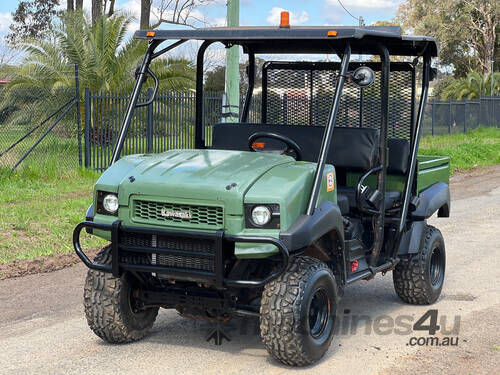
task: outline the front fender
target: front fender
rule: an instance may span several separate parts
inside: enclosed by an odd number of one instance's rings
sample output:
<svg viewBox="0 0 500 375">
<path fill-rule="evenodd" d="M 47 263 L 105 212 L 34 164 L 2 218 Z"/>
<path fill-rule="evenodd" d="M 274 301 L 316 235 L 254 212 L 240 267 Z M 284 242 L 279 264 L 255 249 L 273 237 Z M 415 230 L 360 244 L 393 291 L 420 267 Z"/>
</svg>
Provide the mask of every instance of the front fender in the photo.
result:
<svg viewBox="0 0 500 375">
<path fill-rule="evenodd" d="M 344 245 L 344 238 L 343 219 L 339 207 L 335 204 L 328 201 L 323 201 L 315 210 L 312 216 L 304 215 L 300 215 L 287 231 L 280 233 L 280 239 L 291 252 L 307 247 L 327 233 L 331 232 L 332 230 L 336 232 L 337 238 L 342 248 Z"/>
</svg>

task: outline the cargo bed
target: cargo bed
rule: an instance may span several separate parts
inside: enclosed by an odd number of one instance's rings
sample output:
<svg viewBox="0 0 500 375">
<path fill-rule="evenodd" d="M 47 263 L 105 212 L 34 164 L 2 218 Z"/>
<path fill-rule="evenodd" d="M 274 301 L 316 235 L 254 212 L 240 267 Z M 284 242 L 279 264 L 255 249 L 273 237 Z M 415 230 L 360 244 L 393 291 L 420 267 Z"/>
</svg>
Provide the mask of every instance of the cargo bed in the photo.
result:
<svg viewBox="0 0 500 375">
<path fill-rule="evenodd" d="M 450 161 L 450 157 L 419 155 L 417 158 L 417 190 L 419 193 L 429 187 L 438 182 L 443 182 L 449 185 Z M 386 190 L 391 191 L 404 191 L 405 176 L 400 174 L 388 174 L 386 182 Z M 356 187 L 362 173 L 354 172 L 348 172 L 346 176 L 346 185 L 352 187 Z M 367 185 L 374 187 L 376 186 L 376 177 L 373 175 L 366 180 Z"/>
</svg>

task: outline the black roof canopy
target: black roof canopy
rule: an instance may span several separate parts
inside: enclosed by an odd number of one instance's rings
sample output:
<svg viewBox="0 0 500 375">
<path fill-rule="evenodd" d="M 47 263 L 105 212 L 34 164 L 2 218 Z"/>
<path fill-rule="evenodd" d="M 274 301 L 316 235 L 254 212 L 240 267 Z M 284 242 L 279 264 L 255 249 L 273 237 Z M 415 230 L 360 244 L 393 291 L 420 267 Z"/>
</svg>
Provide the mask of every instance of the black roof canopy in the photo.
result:
<svg viewBox="0 0 500 375">
<path fill-rule="evenodd" d="M 240 44 L 246 52 L 251 51 L 255 53 L 342 53 L 346 41 L 349 40 L 354 54 L 379 54 L 378 44 L 382 44 L 387 47 L 391 55 L 410 56 L 421 56 L 427 50 L 433 58 L 437 56 L 437 45 L 434 38 L 421 36 L 404 36 L 399 26 L 368 26 L 364 27 L 350 26 L 298 26 L 287 28 L 258 26 L 260 27 L 206 28 L 187 30 L 154 30 L 154 36 L 148 38 L 147 33 L 152 30 L 137 30 L 133 37 L 138 39 L 171 40 L 204 40 L 218 42 L 228 45 Z M 336 36 L 329 36 L 328 31 L 337 31 Z"/>
</svg>

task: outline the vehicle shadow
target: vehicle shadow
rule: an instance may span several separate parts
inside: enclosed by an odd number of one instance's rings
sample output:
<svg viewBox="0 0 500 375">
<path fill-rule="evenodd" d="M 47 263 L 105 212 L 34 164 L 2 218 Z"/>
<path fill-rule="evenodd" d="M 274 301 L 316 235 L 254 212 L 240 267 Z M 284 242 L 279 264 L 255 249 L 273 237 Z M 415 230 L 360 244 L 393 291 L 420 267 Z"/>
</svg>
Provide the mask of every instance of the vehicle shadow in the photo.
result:
<svg viewBox="0 0 500 375">
<path fill-rule="evenodd" d="M 275 366 L 283 366 L 268 355 L 261 341 L 259 326 L 259 320 L 255 318 L 234 318 L 228 322 L 221 324 L 222 329 L 230 336 L 230 341 L 223 340 L 222 345 L 215 345 L 213 340 L 207 341 L 206 335 L 215 328 L 216 323 L 187 319 L 182 317 L 174 310 L 160 310 L 157 320 L 150 334 L 142 341 L 132 345 L 139 345 L 144 342 L 157 346 L 187 347 L 201 350 L 206 356 L 207 352 L 220 352 L 230 354 L 243 354 L 250 357 L 259 357 Z M 381 316 L 388 316 L 394 319 L 404 310 L 406 305 L 397 297 L 393 289 L 391 274 L 384 277 L 380 276 L 368 283 L 363 280 L 346 288 L 339 310 L 336 333 L 330 349 L 321 362 L 325 361 L 334 356 L 345 340 L 349 340 L 352 335 L 361 336 L 366 335 L 364 320 L 355 330 L 351 325 L 344 326 L 345 318 L 354 316 L 363 317 L 373 320 Z M 411 306 L 415 316 L 419 316 L 430 307 L 427 306 Z"/>
</svg>

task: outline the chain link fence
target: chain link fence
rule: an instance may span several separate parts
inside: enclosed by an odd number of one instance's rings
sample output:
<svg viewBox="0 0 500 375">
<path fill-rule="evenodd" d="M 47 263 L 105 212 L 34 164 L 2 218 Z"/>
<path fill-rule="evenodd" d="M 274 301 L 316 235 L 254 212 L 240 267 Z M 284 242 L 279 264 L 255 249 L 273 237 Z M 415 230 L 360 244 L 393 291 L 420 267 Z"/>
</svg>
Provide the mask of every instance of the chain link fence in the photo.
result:
<svg viewBox="0 0 500 375">
<path fill-rule="evenodd" d="M 34 87 L 24 88 L 0 89 L 0 167 L 14 169 L 21 165 L 47 166 L 61 169 L 81 166 L 100 171 L 107 168 L 127 105 L 129 93 L 94 92 L 87 89 L 79 102 L 76 87 L 63 88 L 55 90 Z M 124 154 L 167 151 L 168 149 L 193 147 L 195 112 L 195 92 L 159 91 L 155 100 L 150 106 L 136 109 L 123 151 Z M 500 127 L 500 97 L 482 97 L 476 100 L 456 101 L 429 101 L 426 107 L 423 130 L 423 136 L 462 133 L 480 126 Z M 213 125 L 222 121 L 224 93 L 204 93 L 205 142 L 210 146 Z M 302 111 L 300 102 L 296 97 L 284 94 L 279 99 L 284 116 L 290 116 L 290 111 Z M 262 108 L 262 97 L 259 92 L 252 99 L 249 114 L 249 122 L 261 122 Z M 240 112 L 245 98 L 242 94 L 240 106 Z M 324 105 L 329 107 L 329 98 L 325 98 Z"/>
<path fill-rule="evenodd" d="M 161 90 L 156 95 L 155 100 L 149 106 L 136 108 L 129 127 L 121 155 L 141 153 L 157 153 L 172 149 L 194 148 L 195 114 L 195 105 L 196 97 L 194 92 L 184 92 Z M 93 91 L 86 88 L 85 94 L 84 133 L 84 167 L 100 171 L 107 168 L 111 160 L 113 150 L 125 112 L 130 93 Z M 224 93 L 204 93 L 204 102 L 205 144 L 210 146 L 213 125 L 222 121 Z M 249 114 L 249 122 L 260 122 L 260 95 L 256 95 L 252 101 Z M 144 101 L 153 92 L 150 88 L 139 101 Z M 240 113 L 243 107 L 244 98 L 240 97 Z"/>
<path fill-rule="evenodd" d="M 500 97 L 480 97 L 480 99 L 456 101 L 441 101 L 429 100 L 427 104 L 424 118 L 423 131 L 424 136 L 428 135 L 437 136 L 437 135 L 450 134 L 465 133 L 480 126 L 489 127 L 500 127 Z"/>
<path fill-rule="evenodd" d="M 38 87 L 0 89 L 0 167 L 14 169 L 20 165 L 49 166 L 56 168 L 75 168 L 79 166 L 79 155 L 81 151 L 79 144 L 79 137 L 81 129 L 78 123 L 78 107 L 76 103 L 76 91 L 74 87 L 62 88 L 54 90 Z"/>
</svg>

